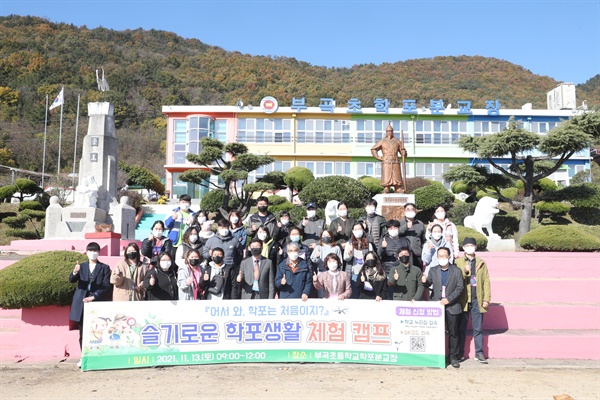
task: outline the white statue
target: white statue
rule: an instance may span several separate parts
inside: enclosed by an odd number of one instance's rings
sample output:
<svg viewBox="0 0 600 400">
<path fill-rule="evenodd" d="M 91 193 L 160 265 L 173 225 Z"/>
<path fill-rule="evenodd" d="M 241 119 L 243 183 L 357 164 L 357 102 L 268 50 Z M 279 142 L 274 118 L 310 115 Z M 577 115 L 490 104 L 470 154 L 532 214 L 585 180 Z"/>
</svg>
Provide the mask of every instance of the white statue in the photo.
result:
<svg viewBox="0 0 600 400">
<path fill-rule="evenodd" d="M 78 185 L 76 189 L 76 194 L 75 205 L 82 207 L 91 207 L 96 208 L 96 206 L 98 195 L 98 187 L 93 176 L 89 176 L 88 178 L 84 178 L 83 184 Z"/>
<path fill-rule="evenodd" d="M 491 239 L 500 239 L 499 235 L 493 233 L 492 226 L 492 222 L 495 215 L 499 212 L 498 205 L 498 199 L 487 196 L 485 196 L 478 201 L 474 215 L 468 216 L 464 219 L 464 226 L 476 230 L 484 235 L 483 228 L 487 230 L 488 234 L 487 237 Z"/>
<path fill-rule="evenodd" d="M 327 226 L 329 226 L 332 220 L 336 218 L 337 218 L 337 207 L 339 203 L 339 201 L 335 200 L 330 200 L 326 205 L 325 210 L 326 222 Z"/>
</svg>

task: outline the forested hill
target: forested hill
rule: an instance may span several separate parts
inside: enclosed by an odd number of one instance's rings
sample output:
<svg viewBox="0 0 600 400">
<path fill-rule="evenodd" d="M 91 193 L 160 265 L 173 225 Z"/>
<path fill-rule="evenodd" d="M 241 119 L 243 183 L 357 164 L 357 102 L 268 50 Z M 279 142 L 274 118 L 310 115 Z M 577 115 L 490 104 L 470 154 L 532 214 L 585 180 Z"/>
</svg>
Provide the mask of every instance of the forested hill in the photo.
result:
<svg viewBox="0 0 600 400">
<path fill-rule="evenodd" d="M 358 65 L 351 68 L 330 68 L 311 65 L 293 58 L 245 55 L 205 44 L 195 39 L 184 39 L 171 32 L 142 29 L 119 31 L 102 28 L 90 29 L 62 23 L 53 23 L 38 17 L 0 16 L 0 136 L 0 149 L 2 140 L 13 150 L 12 158 L 20 167 L 34 169 L 39 162 L 25 153 L 34 152 L 39 143 L 32 138 L 24 154 L 16 154 L 15 140 L 7 136 L 18 132 L 24 137 L 39 134 L 43 126 L 46 93 L 53 100 L 61 86 L 65 87 L 65 125 L 73 124 L 77 94 L 81 94 L 82 104 L 102 98 L 113 102 L 122 145 L 126 147 L 127 139 L 122 136 L 144 130 L 153 146 L 164 138 L 161 105 L 234 104 L 240 97 L 247 104 L 258 104 L 261 98 L 268 95 L 276 97 L 283 105 L 291 104 L 291 97 L 305 97 L 309 106 L 317 106 L 321 97 L 332 97 L 342 104 L 353 96 L 366 102 L 379 97 L 389 97 L 392 107 L 401 107 L 403 99 L 416 99 L 418 105 L 429 104 L 430 99 L 443 99 L 446 104 L 471 99 L 473 108 L 484 108 L 486 99 L 500 99 L 504 108 L 519 108 L 530 101 L 535 108 L 546 109 L 546 93 L 560 83 L 549 77 L 536 75 L 520 66 L 499 59 L 474 56 L 437 57 L 393 63 Z M 578 104 L 586 98 L 590 104 L 600 104 L 599 75 L 577 88 Z M 103 65 L 111 90 L 103 94 L 98 93 L 95 70 Z M 152 160 L 140 160 L 141 164 L 153 164 Z M 68 167 L 69 161 L 65 155 L 64 167 Z"/>
</svg>

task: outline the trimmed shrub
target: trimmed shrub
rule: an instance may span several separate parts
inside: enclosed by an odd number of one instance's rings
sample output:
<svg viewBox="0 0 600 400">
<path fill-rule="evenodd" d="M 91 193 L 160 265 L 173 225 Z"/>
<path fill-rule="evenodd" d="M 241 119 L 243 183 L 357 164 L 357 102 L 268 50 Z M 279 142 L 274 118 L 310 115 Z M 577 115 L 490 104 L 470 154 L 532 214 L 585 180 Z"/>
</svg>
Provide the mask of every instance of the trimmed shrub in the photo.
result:
<svg viewBox="0 0 600 400">
<path fill-rule="evenodd" d="M 510 187 L 512 188 L 506 188 L 501 190 L 500 192 L 503 196 L 512 200 L 515 200 L 516 198 L 519 194 L 519 189 L 515 187 Z"/>
<path fill-rule="evenodd" d="M 600 208 L 594 207 L 574 207 L 570 209 L 569 214 L 574 221 L 581 224 L 586 225 L 600 225 Z"/>
<path fill-rule="evenodd" d="M 407 187 L 405 192 L 408 193 L 413 193 L 416 189 L 427 186 L 431 185 L 430 181 L 426 179 L 418 177 L 413 177 L 415 178 L 407 178 Z"/>
<path fill-rule="evenodd" d="M 205 194 L 204 194 L 201 200 L 201 210 L 212 212 L 218 212 L 220 207 L 222 207 L 224 192 L 221 190 L 212 190 Z M 238 205 L 234 199 L 230 199 L 229 203 L 228 205 L 230 209 L 235 209 Z"/>
<path fill-rule="evenodd" d="M 276 206 L 284 203 L 288 200 L 286 198 L 281 196 L 276 195 L 272 195 L 268 197 L 269 205 L 272 206 Z"/>
<path fill-rule="evenodd" d="M 462 181 L 456 181 L 458 182 L 453 182 L 451 185 L 451 190 L 453 194 L 465 193 L 469 194 L 472 190 L 473 189 L 471 185 L 469 185 Z"/>
<path fill-rule="evenodd" d="M 507 215 L 505 211 L 501 211 L 500 213 L 495 216 L 492 222 L 492 228 L 494 232 L 503 238 L 509 238 L 514 236 L 518 232 L 519 228 L 519 219 L 511 215 Z"/>
<path fill-rule="evenodd" d="M 324 208 L 329 200 L 345 201 L 349 207 L 359 207 L 363 206 L 365 201 L 370 198 L 370 192 L 362 183 L 352 178 L 343 176 L 329 176 L 316 179 L 307 185 L 298 195 L 304 204 L 311 202 L 315 202 L 320 209 Z"/>
<path fill-rule="evenodd" d="M 494 193 L 487 193 L 482 190 L 479 190 L 476 195 L 477 200 L 482 200 L 480 199 L 487 196 L 488 197 L 497 198 L 497 195 Z"/>
<path fill-rule="evenodd" d="M 535 182 L 533 186 L 534 190 L 547 192 L 554 191 L 558 188 L 556 185 L 553 181 L 548 178 L 543 178 Z M 515 186 L 519 189 L 524 189 L 524 185 L 523 181 L 519 180 L 517 180 L 515 184 Z"/>
<path fill-rule="evenodd" d="M 34 230 L 16 229 L 9 229 L 5 232 L 7 236 L 16 237 L 28 240 L 37 239 L 41 239 L 40 235 L 35 231 Z"/>
<path fill-rule="evenodd" d="M 34 210 L 30 209 L 26 209 L 19 213 L 20 216 L 25 216 L 29 218 L 38 220 L 39 221 L 46 217 L 46 212 L 44 211 Z"/>
<path fill-rule="evenodd" d="M 541 201 L 536 203 L 535 207 L 538 212 L 546 214 L 561 215 L 566 215 L 570 209 L 568 205 L 561 202 L 555 201 Z"/>
<path fill-rule="evenodd" d="M 10 227 L 16 229 L 21 229 L 25 228 L 25 224 L 28 220 L 28 217 L 24 215 L 20 215 L 12 217 L 7 217 L 3 219 L 4 220 L 2 221 Z"/>
<path fill-rule="evenodd" d="M 447 214 L 448 218 L 457 225 L 462 225 L 465 218 L 474 214 L 477 203 L 461 203 L 463 202 L 457 203 L 455 202 L 453 206 L 449 210 Z"/>
<path fill-rule="evenodd" d="M 415 203 L 418 209 L 423 210 L 433 210 L 438 204 L 443 204 L 447 207 L 450 207 L 455 199 L 453 194 L 448 191 L 443 185 L 437 185 L 434 184 L 417 189 L 413 192 L 415 196 Z"/>
<path fill-rule="evenodd" d="M 284 201 L 283 203 L 276 205 L 269 205 L 268 210 L 273 213 L 278 217 L 278 213 L 285 210 L 289 212 L 291 210 L 296 207 L 292 202 L 288 201 Z"/>
<path fill-rule="evenodd" d="M 76 252 L 68 251 L 53 251 L 31 255 L 0 271 L 0 307 L 10 309 L 28 308 L 52 305 L 70 305 L 76 286 L 67 280 L 76 263 L 86 261 L 86 256 Z"/>
<path fill-rule="evenodd" d="M 600 239 L 593 235 L 573 226 L 567 225 L 553 225 L 551 226 L 543 226 L 533 230 L 523 235 L 520 240 L 520 246 L 525 249 L 537 251 L 566 251 L 570 252 L 581 251 L 595 251 L 600 250 Z"/>
<path fill-rule="evenodd" d="M 43 211 L 44 209 L 41 203 L 37 201 L 29 200 L 20 203 L 19 206 L 18 210 L 20 211 L 27 210 L 34 210 Z"/>
<path fill-rule="evenodd" d="M 365 208 L 363 207 L 359 208 L 350 208 L 348 211 L 348 217 L 351 218 L 356 219 L 354 220 L 358 221 L 358 219 L 366 214 Z"/>
<path fill-rule="evenodd" d="M 568 201 L 576 207 L 585 207 L 589 208 L 594 207 L 600 208 L 600 185 L 589 183 L 585 184 L 579 185 L 573 185 L 560 190 L 562 194 L 561 199 Z"/>
<path fill-rule="evenodd" d="M 371 197 L 375 197 L 374 196 L 383 192 L 383 186 L 382 188 L 380 179 L 368 176 L 365 176 L 358 179 L 369 191 Z"/>
<path fill-rule="evenodd" d="M 17 215 L 17 213 L 16 212 L 12 212 L 8 211 L 9 212 L 0 212 L 0 222 L 3 222 L 4 219 L 10 217 L 16 217 Z"/>
<path fill-rule="evenodd" d="M 462 243 L 465 237 L 471 237 L 475 239 L 477 243 L 477 250 L 480 251 L 487 249 L 487 241 L 488 243 L 487 237 L 476 231 L 476 230 L 459 225 L 457 225 L 457 229 L 459 238 L 458 237 L 459 246 L 462 251 Z"/>
</svg>

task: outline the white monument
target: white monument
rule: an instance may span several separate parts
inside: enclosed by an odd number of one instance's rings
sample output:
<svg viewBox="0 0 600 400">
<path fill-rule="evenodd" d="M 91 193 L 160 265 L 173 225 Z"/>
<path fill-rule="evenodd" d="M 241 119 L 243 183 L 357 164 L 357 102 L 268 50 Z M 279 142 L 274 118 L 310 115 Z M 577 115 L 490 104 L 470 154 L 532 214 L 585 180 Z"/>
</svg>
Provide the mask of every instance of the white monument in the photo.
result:
<svg viewBox="0 0 600 400">
<path fill-rule="evenodd" d="M 487 196 L 480 198 L 477 204 L 474 215 L 465 217 L 463 224 L 468 228 L 474 229 L 488 238 L 488 250 L 493 251 L 515 251 L 515 243 L 513 239 L 502 239 L 499 235 L 494 233 L 492 227 L 492 223 L 495 215 L 499 213 L 498 204 L 498 199 Z M 487 235 L 483 230 L 485 228 Z"/>
</svg>

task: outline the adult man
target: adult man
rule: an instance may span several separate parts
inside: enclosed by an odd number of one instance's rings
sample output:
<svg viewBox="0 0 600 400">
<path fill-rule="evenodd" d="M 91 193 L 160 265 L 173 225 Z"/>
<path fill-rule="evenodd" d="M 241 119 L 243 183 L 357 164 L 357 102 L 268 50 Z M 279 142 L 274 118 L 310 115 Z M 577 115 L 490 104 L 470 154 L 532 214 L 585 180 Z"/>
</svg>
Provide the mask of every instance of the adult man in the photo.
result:
<svg viewBox="0 0 600 400">
<path fill-rule="evenodd" d="M 173 214 L 166 219 L 165 222 L 166 229 L 170 230 L 168 236 L 172 243 L 174 248 L 172 256 L 174 256 L 178 246 L 182 244 L 183 235 L 192 222 L 192 218 L 195 213 L 190 209 L 191 205 L 191 198 L 187 193 L 179 197 L 178 207 L 173 209 Z"/>
<path fill-rule="evenodd" d="M 406 203 L 404 206 L 404 214 L 405 218 L 400 221 L 399 235 L 405 237 L 409 240 L 413 259 L 413 264 L 421 268 L 423 267 L 421 255 L 422 256 L 423 245 L 425 242 L 425 236 L 426 230 L 424 224 L 416 218 L 416 207 L 414 203 Z"/>
<path fill-rule="evenodd" d="M 371 150 L 372 156 L 382 162 L 382 171 L 381 184 L 384 188 L 384 193 L 389 193 L 392 186 L 396 193 L 403 193 L 405 189 L 404 185 L 405 181 L 401 172 L 400 161 L 398 155 L 399 153 L 405 159 L 407 153 L 404 147 L 403 142 L 394 137 L 393 128 L 390 123 L 386 129 L 386 137 L 382 139 L 373 146 Z M 382 151 L 382 156 L 378 156 L 379 151 Z"/>
<path fill-rule="evenodd" d="M 408 301 L 418 301 L 422 300 L 424 288 L 422 280 L 422 273 L 421 269 L 411 264 L 410 259 L 410 251 L 408 246 L 402 246 L 398 252 L 398 260 L 391 269 L 388 278 L 388 283 L 391 293 L 388 293 L 388 299 Z"/>
<path fill-rule="evenodd" d="M 399 231 L 400 221 L 392 219 L 386 222 L 387 232 L 383 237 L 378 247 L 378 254 L 381 260 L 382 266 L 386 274 L 389 275 L 392 267 L 396 265 L 398 261 L 398 254 L 400 250 L 405 248 L 410 249 L 410 243 L 407 238 L 399 236 Z"/>
<path fill-rule="evenodd" d="M 277 269 L 277 273 L 275 279 L 275 285 L 280 291 L 279 298 L 300 298 L 305 302 L 308 298 L 312 285 L 311 271 L 306 261 L 299 258 L 299 248 L 298 244 L 294 242 L 290 242 L 287 246 L 287 258 L 280 263 Z"/>
<path fill-rule="evenodd" d="M 231 233 L 229 226 L 229 221 L 223 219 L 218 222 L 217 234 L 208 239 L 203 248 L 203 253 L 202 255 L 203 259 L 208 260 L 212 255 L 213 248 L 221 248 L 224 253 L 224 263 L 228 265 L 233 265 L 236 269 L 236 273 L 242 259 L 243 246 Z"/>
<path fill-rule="evenodd" d="M 240 299 L 239 284 L 236 278 L 238 274 L 239 266 L 226 263 L 224 258 L 225 252 L 222 248 L 216 247 L 211 250 L 212 259 L 204 269 L 203 278 L 199 286 L 205 291 L 205 296 L 207 300 L 215 300 L 236 299 Z"/>
<path fill-rule="evenodd" d="M 315 248 L 320 239 L 320 235 L 326 228 L 326 224 L 324 220 L 320 219 L 317 215 L 316 211 L 317 207 L 315 203 L 309 202 L 306 207 L 307 216 L 303 218 L 302 224 L 303 232 L 303 244 L 307 245 L 311 249 Z"/>
<path fill-rule="evenodd" d="M 463 242 L 464 256 L 456 260 L 456 265 L 461 269 L 463 276 L 465 289 L 462 302 L 463 308 L 463 312 L 460 323 L 459 342 L 459 360 L 464 360 L 464 352 L 467 326 L 470 315 L 472 319 L 473 336 L 475 347 L 475 359 L 481 363 L 487 364 L 487 361 L 483 353 L 483 341 L 482 328 L 484 313 L 488 311 L 491 298 L 491 294 L 489 274 L 485 261 L 475 255 L 476 245 L 475 238 L 466 237 Z"/>
<path fill-rule="evenodd" d="M 239 274 L 237 280 L 241 287 L 241 299 L 274 299 L 274 277 L 272 263 L 268 258 L 264 258 L 261 254 L 263 246 L 263 242 L 260 239 L 256 238 L 251 241 L 250 246 L 251 257 L 246 258 L 241 262 Z"/>
<path fill-rule="evenodd" d="M 440 247 L 437 252 L 438 261 L 439 265 L 433 266 L 427 276 L 423 275 L 422 280 L 426 287 L 433 286 L 432 294 L 430 298 L 431 301 L 436 301 L 445 306 L 446 329 L 449 336 L 449 356 L 452 367 L 459 368 L 459 328 L 462 311 L 461 299 L 464 286 L 463 278 L 461 270 L 456 266 L 449 263 L 450 250 L 445 247 Z"/>
<path fill-rule="evenodd" d="M 251 238 L 255 237 L 257 229 L 261 226 L 265 226 L 269 232 L 269 237 L 276 238 L 278 237 L 278 227 L 275 215 L 268 211 L 269 202 L 268 198 L 264 196 L 257 197 L 257 205 L 258 211 L 249 217 L 247 229 L 247 235 Z"/>
<path fill-rule="evenodd" d="M 375 199 L 369 199 L 365 204 L 365 209 L 366 215 L 361 216 L 358 220 L 358 222 L 362 222 L 367 228 L 368 240 L 371 243 L 373 243 L 375 248 L 378 248 L 380 240 L 384 235 L 386 231 L 386 221 L 384 217 L 380 215 L 376 214 L 377 202 Z"/>
</svg>

